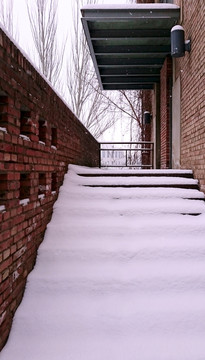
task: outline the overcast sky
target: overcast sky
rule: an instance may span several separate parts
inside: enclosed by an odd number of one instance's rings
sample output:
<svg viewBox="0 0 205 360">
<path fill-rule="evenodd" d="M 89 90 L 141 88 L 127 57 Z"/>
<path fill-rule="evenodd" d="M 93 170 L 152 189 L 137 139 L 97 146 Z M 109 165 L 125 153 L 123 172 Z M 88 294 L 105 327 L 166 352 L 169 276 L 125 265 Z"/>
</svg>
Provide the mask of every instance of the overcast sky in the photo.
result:
<svg viewBox="0 0 205 360">
<path fill-rule="evenodd" d="M 13 0 L 13 4 L 14 6 L 13 11 L 15 28 L 18 35 L 18 39 L 16 41 L 32 61 L 35 65 L 35 60 L 34 55 L 34 46 L 32 41 L 32 37 L 28 18 L 26 4 L 27 0 Z M 67 44 L 69 47 L 69 35 L 70 27 L 72 24 L 72 4 L 74 0 L 58 0 L 58 30 L 59 42 L 62 39 L 68 38 Z M 127 141 L 130 139 L 124 134 L 127 134 L 127 130 L 124 128 L 128 126 L 126 119 L 124 119 L 124 126 L 122 123 L 118 124 L 111 129 L 107 131 L 105 135 L 102 140 L 111 141 Z M 105 0 L 101 1 L 99 0 L 99 3 L 110 4 L 120 4 L 128 2 L 125 0 Z M 9 0 L 2 0 L 6 4 Z M 66 53 L 69 57 L 69 48 Z M 33 2 L 36 0 L 31 0 L 29 1 Z"/>
<path fill-rule="evenodd" d="M 26 7 L 26 0 L 13 0 L 14 6 L 13 12 L 14 14 L 14 20 L 18 30 L 19 36 L 19 42 L 22 48 L 25 50 L 31 45 L 31 36 Z M 73 0 L 58 0 L 58 19 L 59 21 L 58 26 L 59 32 L 62 36 L 66 36 L 69 30 L 69 28 L 72 22 L 72 16 L 71 18 L 72 10 L 72 6 Z M 126 3 L 126 0 L 99 0 L 99 3 L 111 4 Z M 7 4 L 8 0 L 2 0 Z M 36 0 L 29 0 L 34 1 Z"/>
</svg>

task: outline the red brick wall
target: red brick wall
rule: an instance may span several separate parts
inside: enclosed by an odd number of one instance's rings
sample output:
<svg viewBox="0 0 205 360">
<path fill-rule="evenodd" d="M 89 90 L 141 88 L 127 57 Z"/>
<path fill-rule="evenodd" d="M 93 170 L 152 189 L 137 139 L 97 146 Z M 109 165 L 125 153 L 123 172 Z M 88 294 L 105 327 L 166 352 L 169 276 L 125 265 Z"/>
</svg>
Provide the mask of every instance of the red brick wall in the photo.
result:
<svg viewBox="0 0 205 360">
<path fill-rule="evenodd" d="M 160 77 L 160 129 L 161 151 L 161 169 L 165 169 L 170 167 L 170 94 L 171 96 L 170 89 L 170 83 L 172 76 L 172 61 L 170 57 L 166 57 L 165 61 L 161 70 Z"/>
<path fill-rule="evenodd" d="M 69 109 L 2 31 L 0 29 L 0 284 L 0 349 L 4 344 L 8 335 L 14 313 L 22 298 L 27 275 L 34 266 L 37 249 L 43 238 L 44 232 L 52 214 L 53 205 L 58 195 L 59 188 L 62 183 L 68 164 L 72 163 L 91 166 L 98 166 L 98 143 L 77 119 Z M 29 199 L 27 204 L 23 202 L 25 198 Z"/>
<path fill-rule="evenodd" d="M 181 164 L 182 168 L 190 168 L 194 171 L 195 177 L 200 180 L 201 189 L 205 192 L 205 54 L 205 28 L 204 24 L 205 4 L 204 0 L 187 0 L 182 2 L 181 1 L 182 13 L 182 25 L 185 30 L 185 39 L 191 39 L 191 52 L 185 54 L 185 57 L 176 60 L 176 78 L 180 76 L 181 82 Z"/>
</svg>

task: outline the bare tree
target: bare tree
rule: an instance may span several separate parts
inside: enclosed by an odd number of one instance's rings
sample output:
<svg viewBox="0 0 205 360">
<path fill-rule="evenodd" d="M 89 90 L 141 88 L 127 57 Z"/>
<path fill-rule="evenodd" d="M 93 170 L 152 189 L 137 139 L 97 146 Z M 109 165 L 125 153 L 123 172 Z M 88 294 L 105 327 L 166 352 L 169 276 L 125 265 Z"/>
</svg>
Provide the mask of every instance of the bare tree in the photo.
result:
<svg viewBox="0 0 205 360">
<path fill-rule="evenodd" d="M 141 130 L 142 126 L 141 107 L 141 91 L 137 90 L 119 90 L 118 95 L 119 93 L 119 99 L 117 103 L 115 103 L 115 105 L 121 112 L 125 114 L 129 117 L 131 121 L 135 121 L 138 126 Z"/>
<path fill-rule="evenodd" d="M 142 91 L 138 90 L 120 90 L 116 91 L 114 96 L 110 96 L 110 92 L 104 91 L 100 93 L 108 100 L 110 104 L 110 108 L 121 114 L 121 118 L 125 117 L 129 119 L 130 123 L 129 127 L 135 128 L 135 140 L 133 136 L 134 135 L 130 136 L 130 141 L 134 140 L 137 141 L 142 141 L 142 132 L 143 128 L 142 121 Z"/>
<path fill-rule="evenodd" d="M 120 92 L 119 90 L 120 96 L 120 108 L 122 112 L 127 114 L 130 120 L 130 129 L 135 129 L 135 137 L 134 135 L 130 133 L 130 141 L 134 140 L 135 141 L 141 141 L 142 139 L 142 132 L 143 128 L 142 121 L 142 91 L 138 90 L 121 90 Z"/>
<path fill-rule="evenodd" d="M 100 89 L 92 62 L 80 19 L 80 8 L 83 4 L 96 3 L 98 0 L 73 0 L 73 21 L 71 47 L 71 53 L 69 58 L 69 62 L 67 66 L 67 100 L 76 115 L 97 139 L 102 133 L 113 125 L 116 120 L 116 113 L 109 98 L 102 95 L 102 90 Z"/>
<path fill-rule="evenodd" d="M 98 138 L 104 131 L 112 126 L 118 120 L 126 117 L 133 124 L 130 128 L 135 129 L 135 134 L 131 137 L 136 140 L 141 140 L 142 128 L 141 91 L 103 91 L 100 87 L 94 69 L 85 37 L 82 28 L 79 11 L 81 6 L 85 4 L 97 3 L 97 0 L 73 0 L 73 28 L 71 52 L 69 59 L 67 74 L 68 102 L 75 113 L 89 130 Z"/>
<path fill-rule="evenodd" d="M 39 69 L 52 84 L 52 85 L 56 86 L 59 80 L 59 76 L 61 72 L 62 67 L 65 48 L 65 41 L 59 48 L 57 37 L 57 0 L 34 0 L 36 1 L 27 0 L 27 8 L 33 39 L 38 56 L 39 64 Z"/>
<path fill-rule="evenodd" d="M 15 27 L 14 29 L 13 12 L 13 0 L 9 0 L 5 1 L 6 0 L 0 0 L 0 22 L 8 32 L 14 39 L 18 39 L 18 37 Z"/>
</svg>

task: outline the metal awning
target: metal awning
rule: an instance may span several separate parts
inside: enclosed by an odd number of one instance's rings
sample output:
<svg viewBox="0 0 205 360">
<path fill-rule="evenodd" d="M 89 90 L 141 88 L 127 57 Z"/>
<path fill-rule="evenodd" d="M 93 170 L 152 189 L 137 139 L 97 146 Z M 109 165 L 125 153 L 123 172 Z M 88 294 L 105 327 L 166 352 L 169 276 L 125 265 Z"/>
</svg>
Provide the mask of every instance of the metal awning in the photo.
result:
<svg viewBox="0 0 205 360">
<path fill-rule="evenodd" d="M 170 29 L 178 22 L 180 14 L 180 8 L 172 4 L 136 4 L 134 5 L 89 5 L 85 6 L 81 9 L 82 15 L 82 22 L 92 58 L 100 85 L 104 90 L 135 89 L 152 89 L 154 84 L 160 81 L 160 70 L 166 57 L 171 52 L 170 43 Z"/>
</svg>

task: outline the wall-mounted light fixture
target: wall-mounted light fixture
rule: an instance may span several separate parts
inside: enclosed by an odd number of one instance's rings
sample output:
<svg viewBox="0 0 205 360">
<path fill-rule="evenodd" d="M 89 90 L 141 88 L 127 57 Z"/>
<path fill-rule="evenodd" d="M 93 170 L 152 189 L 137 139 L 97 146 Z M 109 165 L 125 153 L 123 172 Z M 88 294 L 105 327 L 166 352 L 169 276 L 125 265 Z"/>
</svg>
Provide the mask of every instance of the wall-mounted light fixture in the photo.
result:
<svg viewBox="0 0 205 360">
<path fill-rule="evenodd" d="M 150 112 L 146 111 L 145 111 L 143 115 L 145 115 L 143 117 L 143 121 L 144 125 L 147 125 L 151 123 L 151 116 Z"/>
<path fill-rule="evenodd" d="M 177 25 L 171 29 L 171 56 L 174 57 L 182 57 L 185 55 L 185 51 L 191 52 L 191 41 L 189 40 L 185 41 L 185 38 L 183 26 Z"/>
</svg>

